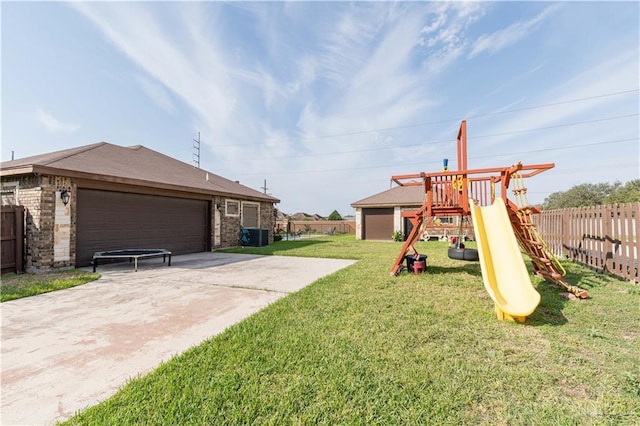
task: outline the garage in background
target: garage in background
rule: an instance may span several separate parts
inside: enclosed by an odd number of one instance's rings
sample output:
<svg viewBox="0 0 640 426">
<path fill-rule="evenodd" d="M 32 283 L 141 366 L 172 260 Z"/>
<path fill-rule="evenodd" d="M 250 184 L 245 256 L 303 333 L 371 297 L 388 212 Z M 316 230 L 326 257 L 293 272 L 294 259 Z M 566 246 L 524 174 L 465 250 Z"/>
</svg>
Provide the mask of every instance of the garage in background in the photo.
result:
<svg viewBox="0 0 640 426">
<path fill-rule="evenodd" d="M 356 238 L 371 240 L 391 240 L 394 231 L 401 231 L 406 235 L 410 229 L 410 224 L 401 217 L 402 210 L 414 210 L 419 207 L 424 199 L 424 189 L 420 186 L 398 186 L 355 202 L 350 205 L 356 209 Z"/>
</svg>

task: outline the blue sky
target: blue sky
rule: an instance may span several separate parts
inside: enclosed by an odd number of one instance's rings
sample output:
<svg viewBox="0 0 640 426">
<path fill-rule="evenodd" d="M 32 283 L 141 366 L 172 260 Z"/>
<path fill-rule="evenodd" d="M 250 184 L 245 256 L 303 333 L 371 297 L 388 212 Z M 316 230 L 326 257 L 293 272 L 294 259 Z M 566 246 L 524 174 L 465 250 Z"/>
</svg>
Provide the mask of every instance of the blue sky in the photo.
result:
<svg viewBox="0 0 640 426">
<path fill-rule="evenodd" d="M 528 181 L 530 202 L 542 202 L 548 194 L 582 183 L 625 181 L 640 178 L 639 127 L 639 2 L 231 2 L 2 2 L 2 161 L 22 157 L 103 141 L 125 146 L 141 144 L 188 163 L 193 163 L 192 140 L 201 132 L 201 167 L 259 190 L 266 178 L 269 193 L 283 200 L 279 206 L 286 213 L 302 211 L 327 215 L 336 208 L 342 215 L 353 213 L 350 203 L 390 188 L 391 175 L 441 170 L 443 157 L 450 157 L 450 167 L 455 169 L 455 138 L 461 119 L 468 120 L 469 168 L 555 162 L 555 168 Z"/>
</svg>

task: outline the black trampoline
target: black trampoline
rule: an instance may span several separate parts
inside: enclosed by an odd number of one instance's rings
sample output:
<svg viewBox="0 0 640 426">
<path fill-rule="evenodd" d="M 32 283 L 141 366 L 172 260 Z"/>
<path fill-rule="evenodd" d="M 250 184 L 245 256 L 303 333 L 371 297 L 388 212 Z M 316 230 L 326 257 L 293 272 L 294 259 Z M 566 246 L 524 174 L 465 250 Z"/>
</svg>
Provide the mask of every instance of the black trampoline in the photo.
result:
<svg viewBox="0 0 640 426">
<path fill-rule="evenodd" d="M 165 263 L 168 255 L 168 266 L 171 266 L 171 252 L 165 249 L 124 249 L 122 250 L 113 250 L 98 252 L 94 253 L 92 262 L 93 268 L 93 272 L 95 272 L 99 262 L 99 259 L 128 259 L 129 262 L 134 261 L 134 270 L 137 271 L 138 267 L 138 259 L 163 256 L 163 261 Z"/>
</svg>

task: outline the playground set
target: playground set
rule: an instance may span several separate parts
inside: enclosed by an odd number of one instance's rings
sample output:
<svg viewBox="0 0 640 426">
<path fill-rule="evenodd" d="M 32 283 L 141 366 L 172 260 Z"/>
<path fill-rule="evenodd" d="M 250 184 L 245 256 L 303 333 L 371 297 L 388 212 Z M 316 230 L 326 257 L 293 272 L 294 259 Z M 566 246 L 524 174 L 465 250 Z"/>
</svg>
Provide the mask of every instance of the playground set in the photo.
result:
<svg viewBox="0 0 640 426">
<path fill-rule="evenodd" d="M 403 268 L 403 262 L 407 260 L 408 267 L 423 271 L 426 267 L 425 256 L 418 253 L 414 246 L 423 233 L 423 228 L 436 217 L 459 216 L 461 223 L 471 217 L 478 249 L 477 256 L 470 256 L 469 260 L 479 260 L 486 289 L 494 301 L 498 319 L 511 318 L 521 323 L 534 311 L 540 300 L 540 296 L 532 286 L 520 249 L 526 252 L 531 259 L 535 274 L 558 285 L 581 298 L 589 297 L 586 291 L 567 282 L 564 268 L 550 250 L 533 223 L 532 216 L 540 210 L 529 205 L 524 179 L 534 176 L 554 167 L 553 163 L 525 165 L 520 163 L 507 167 L 467 169 L 467 140 L 466 121 L 462 121 L 457 136 L 457 170 L 449 170 L 447 159 L 441 172 L 421 173 L 392 176 L 392 181 L 401 186 L 423 186 L 425 195 L 423 204 L 418 210 L 401 212 L 411 223 L 413 227 L 391 269 L 391 276 L 397 276 Z M 462 247 L 458 245 L 456 259 L 468 259 Z M 510 185 L 514 201 L 507 198 Z M 457 245 L 461 240 L 461 234 L 457 239 Z"/>
</svg>

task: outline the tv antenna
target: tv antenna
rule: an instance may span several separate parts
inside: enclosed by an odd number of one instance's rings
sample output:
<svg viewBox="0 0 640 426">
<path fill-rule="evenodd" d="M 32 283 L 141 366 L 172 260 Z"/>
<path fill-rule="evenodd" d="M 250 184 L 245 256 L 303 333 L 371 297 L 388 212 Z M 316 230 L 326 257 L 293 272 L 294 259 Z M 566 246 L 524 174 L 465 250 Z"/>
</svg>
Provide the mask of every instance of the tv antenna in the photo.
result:
<svg viewBox="0 0 640 426">
<path fill-rule="evenodd" d="M 193 157 L 194 167 L 199 169 L 200 167 L 200 132 L 198 132 L 198 137 L 197 139 L 193 139 L 193 146 L 194 150 Z"/>
</svg>

